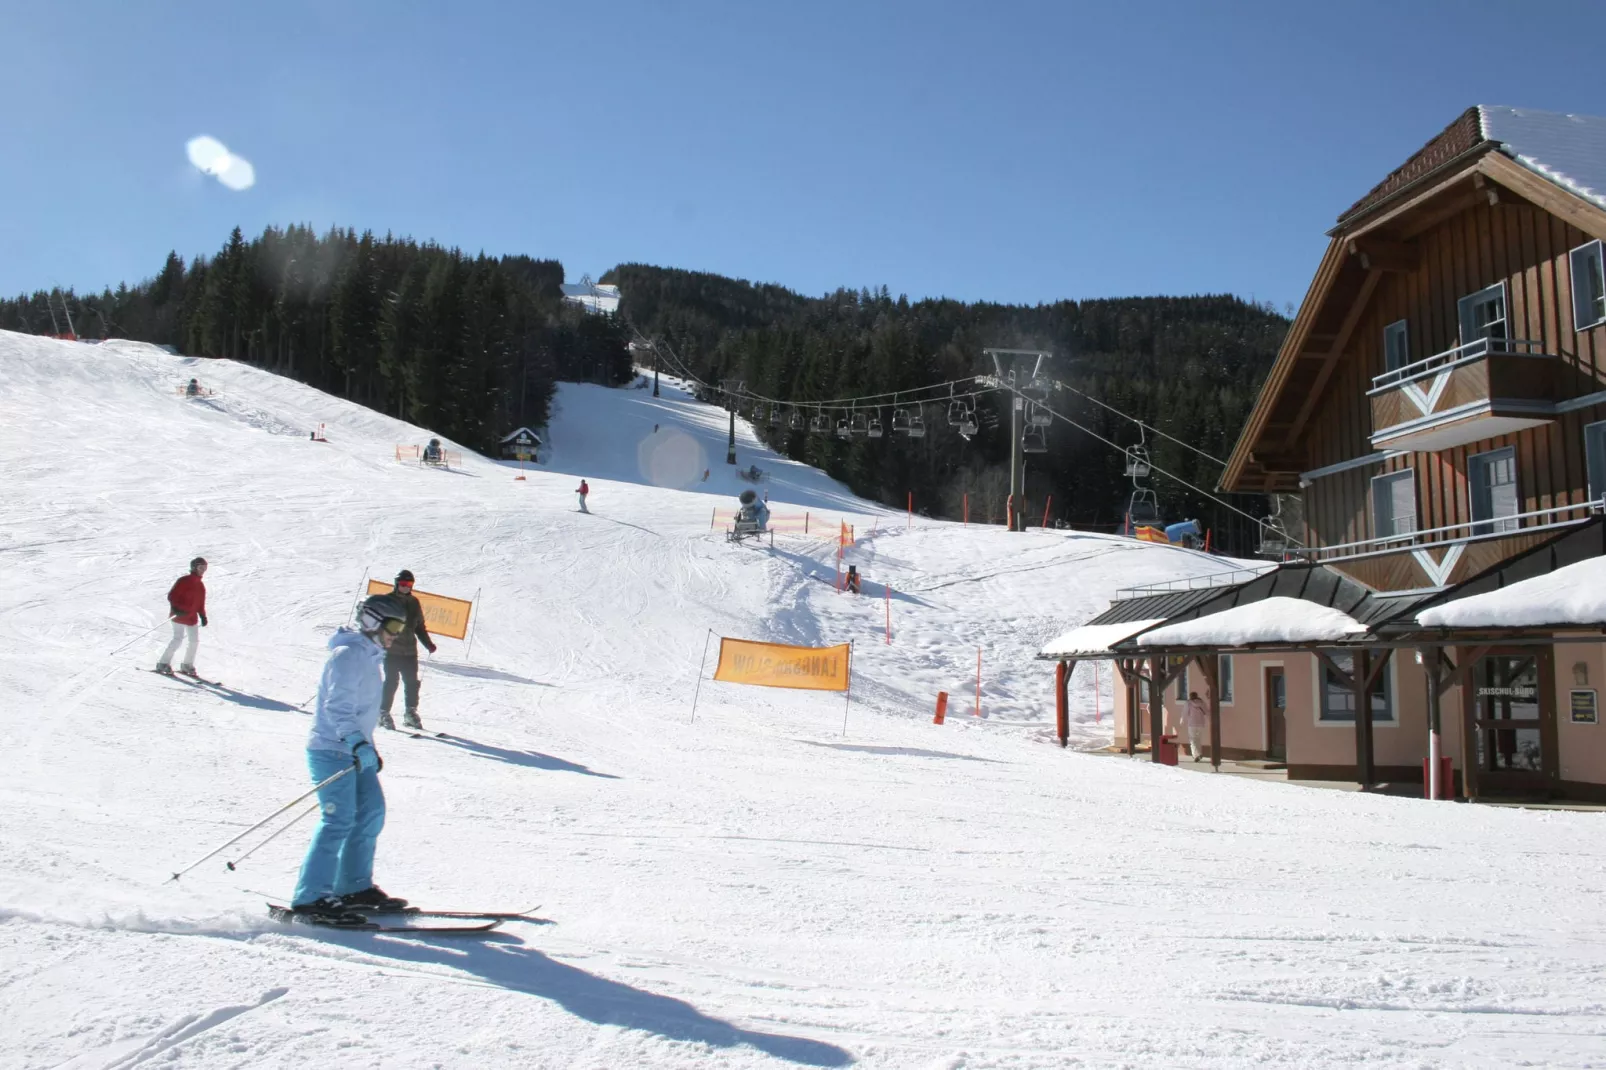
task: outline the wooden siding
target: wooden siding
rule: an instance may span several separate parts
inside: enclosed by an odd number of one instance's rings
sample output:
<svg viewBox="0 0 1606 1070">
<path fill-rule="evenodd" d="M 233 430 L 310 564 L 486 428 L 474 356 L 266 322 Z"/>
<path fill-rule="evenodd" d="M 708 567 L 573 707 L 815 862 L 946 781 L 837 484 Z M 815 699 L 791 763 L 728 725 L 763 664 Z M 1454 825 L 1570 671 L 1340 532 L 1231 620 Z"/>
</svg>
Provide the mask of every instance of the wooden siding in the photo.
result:
<svg viewBox="0 0 1606 1070">
<path fill-rule="evenodd" d="M 1384 591 L 1406 590 L 1457 583 L 1475 576 L 1489 568 L 1556 535 L 1555 529 L 1468 542 L 1449 574 L 1437 579 L 1431 577 L 1418 561 L 1412 547 L 1397 552 L 1366 557 L 1337 560 L 1327 563 L 1330 567 L 1375 590 Z M 1427 554 L 1434 564 L 1442 563 L 1448 549 L 1446 545 L 1413 548 Z"/>
<path fill-rule="evenodd" d="M 1504 192 L 1502 202 L 1493 206 L 1482 203 L 1410 237 L 1421 258 L 1414 271 L 1386 274 L 1366 309 L 1304 437 L 1306 460 L 1312 469 L 1371 454 L 1372 412 L 1367 394 L 1372 378 L 1384 372 L 1383 327 L 1403 318 L 1408 324 L 1409 359 L 1417 360 L 1459 345 L 1458 299 L 1497 282 L 1506 282 L 1508 336 L 1537 342 L 1559 358 L 1557 396 L 1571 399 L 1606 387 L 1606 325 L 1575 333 L 1572 321 L 1569 251 L 1591 239 L 1580 230 Z M 1566 412 L 1549 424 L 1433 453 L 1402 454 L 1383 463 L 1318 479 L 1303 491 L 1307 545 L 1320 546 L 1376 538 L 1370 504 L 1370 478 L 1387 472 L 1414 469 L 1418 528 L 1434 528 L 1471 521 L 1466 483 L 1469 457 L 1502 446 L 1516 447 L 1519 500 L 1523 512 L 1588 501 L 1583 426 L 1606 417 L 1606 405 Z"/>
</svg>

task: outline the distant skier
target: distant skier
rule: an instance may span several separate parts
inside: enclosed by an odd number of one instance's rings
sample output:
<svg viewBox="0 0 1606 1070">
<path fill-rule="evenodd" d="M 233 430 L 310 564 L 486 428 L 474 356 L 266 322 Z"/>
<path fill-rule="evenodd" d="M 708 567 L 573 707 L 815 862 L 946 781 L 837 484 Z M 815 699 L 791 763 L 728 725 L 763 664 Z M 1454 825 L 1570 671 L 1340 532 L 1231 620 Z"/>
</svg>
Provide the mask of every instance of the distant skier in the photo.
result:
<svg viewBox="0 0 1606 1070">
<path fill-rule="evenodd" d="M 406 626 L 406 609 L 393 595 L 367 597 L 359 609 L 356 629 L 342 627 L 327 641 L 331 653 L 323 668 L 307 749 L 308 767 L 315 785 L 349 769 L 353 770 L 318 791 L 321 819 L 313 835 L 291 903 L 293 912 L 311 921 L 335 926 L 363 924 L 361 909 L 399 910 L 407 901 L 387 895 L 374 884 L 372 874 L 376 842 L 385 820 L 385 801 L 378 777 L 383 763 L 373 744 L 382 688 L 380 664 L 395 638 Z"/>
<path fill-rule="evenodd" d="M 207 626 L 206 593 L 203 578 L 208 566 L 205 558 L 197 557 L 190 562 L 190 572 L 176 580 L 168 592 L 169 618 L 173 624 L 173 634 L 156 667 L 157 672 L 173 676 L 172 658 L 182 641 L 185 645 L 184 658 L 177 671 L 192 678 L 198 675 L 194 665 L 198 642 L 198 626 Z"/>
<path fill-rule="evenodd" d="M 197 378 L 192 378 L 188 383 L 186 389 L 186 397 L 196 397 L 201 393 Z"/>
<path fill-rule="evenodd" d="M 404 610 L 404 626 L 387 648 L 379 722 L 385 729 L 396 730 L 391 710 L 399 683 L 404 688 L 404 728 L 421 731 L 422 725 L 418 710 L 420 685 L 417 644 L 420 640 L 433 655 L 437 648 L 427 631 L 421 604 L 413 592 L 415 579 L 410 570 L 404 569 L 397 574 L 391 598 Z"/>
<path fill-rule="evenodd" d="M 576 490 L 578 502 L 579 511 L 583 513 L 588 513 L 587 502 L 587 498 L 589 491 L 589 487 L 587 481 L 583 479 Z"/>
<path fill-rule="evenodd" d="M 425 464 L 440 464 L 442 460 L 442 448 L 438 438 L 431 438 L 423 451 L 422 459 Z"/>
<path fill-rule="evenodd" d="M 1195 762 L 1200 761 L 1204 754 L 1204 747 L 1209 735 L 1209 719 L 1208 708 L 1197 691 L 1191 692 L 1183 716 L 1190 752 Z"/>
</svg>

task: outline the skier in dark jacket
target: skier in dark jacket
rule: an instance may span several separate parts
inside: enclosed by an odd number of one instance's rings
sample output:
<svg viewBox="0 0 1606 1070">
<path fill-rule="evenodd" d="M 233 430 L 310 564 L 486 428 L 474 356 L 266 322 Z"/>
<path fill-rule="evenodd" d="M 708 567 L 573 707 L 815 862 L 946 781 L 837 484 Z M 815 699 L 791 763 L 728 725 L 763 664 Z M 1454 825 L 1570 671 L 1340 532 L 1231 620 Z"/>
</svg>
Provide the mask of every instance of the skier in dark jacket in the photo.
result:
<svg viewBox="0 0 1606 1070">
<path fill-rule="evenodd" d="M 379 723 L 387 729 L 395 730 L 396 726 L 390 713 L 399 683 L 404 687 L 404 727 L 415 730 L 423 729 L 418 712 L 419 696 L 418 653 L 417 646 L 419 641 L 433 654 L 437 649 L 427 630 L 421 605 L 413 593 L 414 577 L 410 570 L 403 569 L 397 575 L 392 596 L 405 610 L 405 625 L 386 652 L 384 680 Z"/>
</svg>

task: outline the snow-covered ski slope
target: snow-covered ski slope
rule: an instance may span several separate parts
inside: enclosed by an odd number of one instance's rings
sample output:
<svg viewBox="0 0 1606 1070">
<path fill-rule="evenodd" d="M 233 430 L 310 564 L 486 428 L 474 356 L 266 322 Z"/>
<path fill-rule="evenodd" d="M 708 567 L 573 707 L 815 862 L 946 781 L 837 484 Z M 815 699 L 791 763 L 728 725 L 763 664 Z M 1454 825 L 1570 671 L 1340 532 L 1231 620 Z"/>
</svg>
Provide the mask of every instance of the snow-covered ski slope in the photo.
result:
<svg viewBox="0 0 1606 1070">
<path fill-rule="evenodd" d="M 1029 657 L 1040 641 L 1100 610 L 1114 588 L 1220 569 L 1200 556 L 1100 537 L 906 522 L 741 436 L 739 461 L 766 469 L 775 514 L 824 517 L 826 531 L 731 547 L 709 522 L 741 486 L 723 463 L 724 414 L 680 394 L 564 386 L 551 430 L 552 460 L 527 472 L 470 455 L 459 472 L 396 463 L 392 449 L 430 434 L 244 365 L 172 357 L 144 345 L 83 346 L 0 333 L 0 562 L 8 566 L 0 607 L 0 1068 L 178 1066 L 588 1067 L 1583 1066 L 1606 1064 L 1602 817 L 1447 805 L 1241 782 L 1052 746 L 1050 672 Z M 480 597 L 472 653 L 452 639 L 424 667 L 423 716 L 451 739 L 381 738 L 389 812 L 376 874 L 386 888 L 433 906 L 540 910 L 557 923 L 476 942 L 281 929 L 262 915 L 262 899 L 288 895 L 311 819 L 226 871 L 253 838 L 172 884 L 166 877 L 304 790 L 306 714 L 330 629 L 346 620 L 364 574 L 387 578 L 407 566 L 430 592 Z M 855 644 L 855 689 L 844 733 L 842 697 L 703 684 L 694 722 L 690 703 L 707 635 Z M 196 553 L 212 562 L 199 665 L 225 692 L 153 676 L 166 588 Z M 838 520 L 855 525 L 865 596 L 839 595 L 831 585 Z M 1077 681 L 1078 742 L 1098 743 L 1091 677 Z M 984 718 L 971 716 L 977 646 L 982 647 Z M 193 374 L 216 396 L 184 401 L 173 391 Z M 936 691 L 952 693 L 947 725 L 929 723 Z M 590 517 L 574 509 L 578 478 L 591 482 Z M 881 583 L 893 585 L 890 646 Z"/>
</svg>

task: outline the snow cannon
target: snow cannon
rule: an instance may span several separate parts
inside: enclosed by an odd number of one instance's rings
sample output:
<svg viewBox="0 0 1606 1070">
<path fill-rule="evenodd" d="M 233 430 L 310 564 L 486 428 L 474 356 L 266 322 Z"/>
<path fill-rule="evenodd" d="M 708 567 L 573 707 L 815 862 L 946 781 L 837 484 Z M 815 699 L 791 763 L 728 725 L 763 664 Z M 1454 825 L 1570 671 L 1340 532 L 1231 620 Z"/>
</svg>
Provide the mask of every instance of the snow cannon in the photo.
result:
<svg viewBox="0 0 1606 1070">
<path fill-rule="evenodd" d="M 756 500 L 757 496 L 756 492 L 752 489 L 744 489 L 739 496 L 739 502 L 744 506 L 749 506 Z"/>
</svg>

